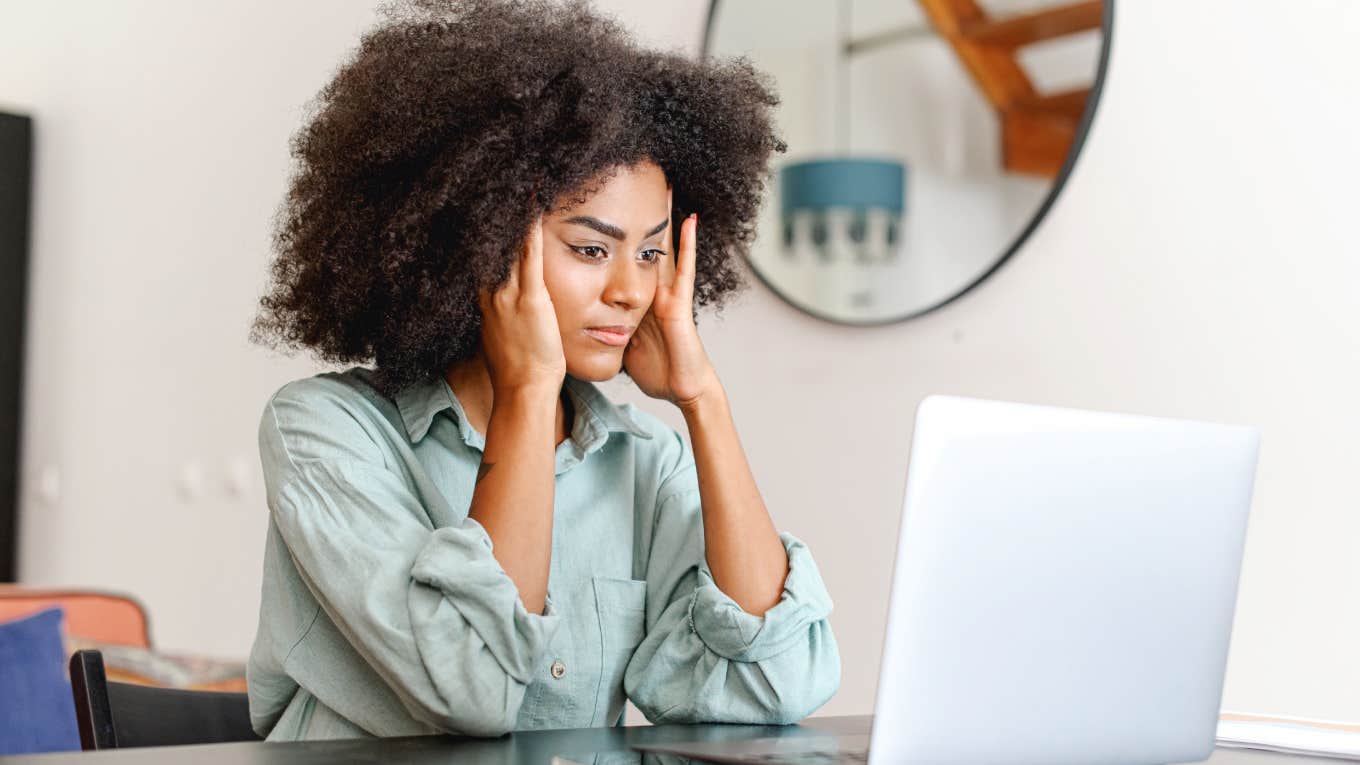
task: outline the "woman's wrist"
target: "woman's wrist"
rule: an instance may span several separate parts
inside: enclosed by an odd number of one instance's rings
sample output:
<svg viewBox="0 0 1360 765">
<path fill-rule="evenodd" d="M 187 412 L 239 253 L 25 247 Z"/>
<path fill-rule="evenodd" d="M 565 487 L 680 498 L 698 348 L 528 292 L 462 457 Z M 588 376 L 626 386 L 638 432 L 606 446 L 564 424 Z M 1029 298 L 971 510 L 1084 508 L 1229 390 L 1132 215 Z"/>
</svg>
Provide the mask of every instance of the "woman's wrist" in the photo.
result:
<svg viewBox="0 0 1360 765">
<path fill-rule="evenodd" d="M 503 402 L 516 405 L 552 402 L 554 406 L 562 388 L 562 381 L 541 380 L 493 385 L 493 397 L 492 401 L 493 409 L 496 404 Z"/>
<path fill-rule="evenodd" d="M 710 422 L 715 417 L 731 417 L 725 391 L 715 375 L 709 384 L 705 385 L 701 393 L 686 400 L 675 402 L 685 419 L 688 426 L 692 428 L 705 422 Z"/>
<path fill-rule="evenodd" d="M 553 385 L 545 383 L 526 383 L 516 385 L 494 388 L 490 414 L 490 419 L 495 420 L 508 417 L 507 422 L 526 421 L 530 423 L 542 423 L 550 427 L 556 418 L 558 402 L 561 392 L 561 384 Z"/>
</svg>

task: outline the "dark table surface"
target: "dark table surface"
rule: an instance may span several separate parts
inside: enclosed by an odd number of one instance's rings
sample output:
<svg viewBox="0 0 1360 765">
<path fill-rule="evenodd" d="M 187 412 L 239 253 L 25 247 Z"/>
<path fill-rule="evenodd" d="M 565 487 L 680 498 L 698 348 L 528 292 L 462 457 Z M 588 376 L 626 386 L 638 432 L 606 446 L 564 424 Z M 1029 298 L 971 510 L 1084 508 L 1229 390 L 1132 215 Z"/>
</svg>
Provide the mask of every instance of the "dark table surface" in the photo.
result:
<svg viewBox="0 0 1360 765">
<path fill-rule="evenodd" d="M 159 765 L 190 763 L 206 765 L 301 765 L 315 763 L 455 763 L 473 765 L 551 765 L 554 756 L 589 765 L 681 765 L 690 761 L 680 757 L 646 755 L 632 752 L 629 744 L 815 735 L 829 733 L 868 733 L 871 716 L 815 717 L 793 726 L 704 725 L 663 725 L 520 732 L 496 739 L 479 739 L 445 736 L 276 743 L 259 742 L 115 750 L 87 753 L 76 752 L 0 757 L 4 765 L 53 765 L 114 762 Z M 1219 748 L 1207 762 L 1211 765 L 1315 765 L 1335 761 L 1258 751 Z"/>
</svg>

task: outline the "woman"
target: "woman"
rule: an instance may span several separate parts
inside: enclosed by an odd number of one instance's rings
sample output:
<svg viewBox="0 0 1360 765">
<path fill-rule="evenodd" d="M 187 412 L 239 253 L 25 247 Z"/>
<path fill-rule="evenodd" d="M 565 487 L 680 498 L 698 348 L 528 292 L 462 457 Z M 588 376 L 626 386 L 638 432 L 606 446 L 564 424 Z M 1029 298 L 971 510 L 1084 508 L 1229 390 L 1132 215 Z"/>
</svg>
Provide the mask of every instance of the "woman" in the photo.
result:
<svg viewBox="0 0 1360 765">
<path fill-rule="evenodd" d="M 821 706 L 839 686 L 839 658 L 829 624 L 830 600 L 805 544 L 775 530 L 749 471 L 721 386 L 694 327 L 694 306 L 717 302 L 736 286 L 736 262 L 751 239 L 770 154 L 785 149 L 770 125 L 771 91 L 745 62 L 698 62 L 638 48 L 617 25 L 584 6 L 535 1 L 451 0 L 396 7 L 322 93 L 312 121 L 293 141 L 298 167 L 276 231 L 278 255 L 254 336 L 264 342 L 311 349 L 326 361 L 375 363 L 288 383 L 269 400 L 259 429 L 270 513 L 259 629 L 248 668 L 255 730 L 273 740 L 446 732 L 496 736 L 509 730 L 619 724 L 626 695 L 653 721 L 791 722 Z M 647 394 L 680 407 L 693 447 L 654 417 L 610 402 L 593 386 L 624 371 Z"/>
</svg>

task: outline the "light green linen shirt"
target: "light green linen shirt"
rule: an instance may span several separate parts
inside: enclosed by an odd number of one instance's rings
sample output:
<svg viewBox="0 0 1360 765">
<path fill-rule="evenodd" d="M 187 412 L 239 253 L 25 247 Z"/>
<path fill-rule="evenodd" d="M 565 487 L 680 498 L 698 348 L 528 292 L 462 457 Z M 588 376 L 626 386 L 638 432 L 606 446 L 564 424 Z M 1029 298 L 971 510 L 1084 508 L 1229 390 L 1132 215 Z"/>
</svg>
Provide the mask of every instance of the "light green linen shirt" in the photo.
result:
<svg viewBox="0 0 1360 765">
<path fill-rule="evenodd" d="M 511 730 L 620 725 L 625 695 L 653 722 L 787 723 L 803 718 L 828 700 L 840 683 L 839 655 L 827 618 L 833 606 L 806 545 L 784 532 L 790 569 L 780 601 L 762 616 L 749 615 L 715 586 L 704 556 L 701 510 L 693 454 L 675 430 L 629 405 L 615 406 L 590 383 L 567 377 L 565 388 L 576 410 L 570 438 L 556 448 L 554 518 L 547 604 L 542 615 L 525 610 L 515 585 L 493 556 L 490 536 L 468 513 L 484 443 L 443 378 L 430 378 L 389 399 L 372 387 L 372 371 L 360 367 L 289 382 L 269 400 L 260 423 L 259 440 L 270 510 L 258 631 L 247 669 L 252 726 L 271 740 L 456 733 L 495 736 Z"/>
</svg>

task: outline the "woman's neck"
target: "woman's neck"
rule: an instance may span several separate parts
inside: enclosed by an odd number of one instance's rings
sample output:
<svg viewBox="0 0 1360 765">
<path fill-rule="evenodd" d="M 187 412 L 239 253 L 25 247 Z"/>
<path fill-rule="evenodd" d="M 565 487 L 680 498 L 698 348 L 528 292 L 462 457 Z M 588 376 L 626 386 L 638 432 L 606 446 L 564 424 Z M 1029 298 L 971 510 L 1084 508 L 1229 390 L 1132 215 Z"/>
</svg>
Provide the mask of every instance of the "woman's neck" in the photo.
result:
<svg viewBox="0 0 1360 765">
<path fill-rule="evenodd" d="M 486 435 L 494 402 L 494 389 L 483 357 L 479 351 L 474 357 L 453 365 L 445 372 L 445 378 L 458 400 L 470 425 L 481 434 Z M 569 402 L 564 390 L 558 395 L 555 422 L 555 443 L 560 443 L 570 436 Z"/>
</svg>

